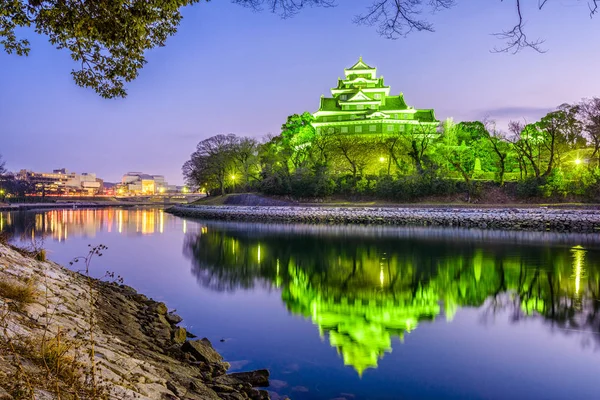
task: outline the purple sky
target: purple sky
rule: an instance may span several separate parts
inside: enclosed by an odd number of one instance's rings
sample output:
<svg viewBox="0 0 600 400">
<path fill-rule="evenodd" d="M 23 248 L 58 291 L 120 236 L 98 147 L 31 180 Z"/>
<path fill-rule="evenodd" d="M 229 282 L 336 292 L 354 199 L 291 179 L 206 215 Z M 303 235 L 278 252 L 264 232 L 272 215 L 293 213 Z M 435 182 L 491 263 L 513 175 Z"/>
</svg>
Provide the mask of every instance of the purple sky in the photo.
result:
<svg viewBox="0 0 600 400">
<path fill-rule="evenodd" d="M 338 77 L 362 55 L 366 62 L 377 67 L 394 94 L 403 92 L 409 105 L 419 108 L 435 108 L 438 119 L 472 120 L 490 116 L 503 124 L 510 119 L 533 119 L 562 103 L 600 95 L 600 16 L 590 20 L 585 1 L 567 0 L 550 2 L 542 12 L 535 11 L 535 1 L 527 2 L 533 9 L 525 9 L 529 36 L 546 38 L 546 54 L 525 51 L 517 55 L 493 54 L 488 51 L 500 43 L 489 34 L 511 27 L 516 18 L 512 2 L 460 0 L 457 7 L 433 17 L 436 33 L 413 33 L 408 38 L 393 41 L 379 37 L 374 28 L 355 26 L 350 20 L 368 4 L 367 0 L 344 0 L 336 9 L 308 9 L 291 19 L 283 20 L 269 13 L 255 13 L 227 2 L 202 3 L 184 10 L 184 19 L 177 34 L 168 40 L 166 47 L 148 53 L 148 63 L 137 80 L 128 86 L 129 95 L 126 99 L 108 100 L 100 98 L 92 90 L 76 87 L 69 73 L 73 65 L 67 52 L 54 50 L 44 37 L 29 34 L 33 48 L 28 59 L 0 53 L 0 151 L 10 170 L 28 169 L 47 170 L 64 167 L 77 172 L 95 172 L 107 181 L 118 181 L 126 171 L 138 171 L 165 175 L 171 183 L 182 183 L 180 168 L 200 140 L 219 133 L 232 133 L 257 137 L 279 133 L 279 128 L 289 114 L 317 110 L 320 94 L 328 94 Z"/>
</svg>

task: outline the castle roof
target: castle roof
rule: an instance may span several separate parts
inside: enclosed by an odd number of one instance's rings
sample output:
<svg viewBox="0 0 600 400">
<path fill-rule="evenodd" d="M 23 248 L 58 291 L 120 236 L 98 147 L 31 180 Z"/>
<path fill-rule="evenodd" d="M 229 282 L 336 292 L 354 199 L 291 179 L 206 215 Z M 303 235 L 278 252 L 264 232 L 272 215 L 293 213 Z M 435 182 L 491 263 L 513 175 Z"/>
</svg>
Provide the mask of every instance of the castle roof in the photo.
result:
<svg viewBox="0 0 600 400">
<path fill-rule="evenodd" d="M 359 70 L 376 69 L 368 65 L 362 60 L 362 55 L 360 58 L 359 56 L 359 61 L 349 68 L 346 70 Z"/>
</svg>

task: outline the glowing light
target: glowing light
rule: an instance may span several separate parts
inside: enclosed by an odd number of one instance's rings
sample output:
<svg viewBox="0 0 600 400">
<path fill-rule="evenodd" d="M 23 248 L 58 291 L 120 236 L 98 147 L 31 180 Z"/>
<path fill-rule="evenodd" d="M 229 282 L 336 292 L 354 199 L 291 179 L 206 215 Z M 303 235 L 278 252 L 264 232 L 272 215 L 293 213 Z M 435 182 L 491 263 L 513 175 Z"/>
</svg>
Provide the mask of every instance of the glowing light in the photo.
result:
<svg viewBox="0 0 600 400">
<path fill-rule="evenodd" d="M 236 176 L 232 174 L 231 177 L 232 180 L 235 180 L 236 178 Z"/>
<path fill-rule="evenodd" d="M 384 161 L 385 163 L 385 157 L 381 157 L 380 156 L 379 161 L 383 163 Z"/>
<path fill-rule="evenodd" d="M 187 231 L 187 223 L 185 219 L 183 222 L 183 233 L 186 233 Z"/>
<path fill-rule="evenodd" d="M 578 158 L 579 159 L 575 159 L 575 164 L 577 165 L 581 164 L 582 160 Z"/>
<path fill-rule="evenodd" d="M 573 257 L 573 272 L 575 284 L 575 294 L 577 298 L 580 290 L 581 283 L 581 279 L 584 274 L 583 268 L 584 264 L 585 254 L 586 252 L 582 246 L 574 246 L 571 250 Z"/>
<path fill-rule="evenodd" d="M 259 243 L 258 247 L 257 254 L 258 263 L 260 264 L 261 260 L 261 247 Z"/>
<path fill-rule="evenodd" d="M 159 221 L 159 233 L 161 233 L 161 235 L 164 231 L 164 214 L 163 210 L 160 210 L 159 213 L 160 218 Z"/>
</svg>

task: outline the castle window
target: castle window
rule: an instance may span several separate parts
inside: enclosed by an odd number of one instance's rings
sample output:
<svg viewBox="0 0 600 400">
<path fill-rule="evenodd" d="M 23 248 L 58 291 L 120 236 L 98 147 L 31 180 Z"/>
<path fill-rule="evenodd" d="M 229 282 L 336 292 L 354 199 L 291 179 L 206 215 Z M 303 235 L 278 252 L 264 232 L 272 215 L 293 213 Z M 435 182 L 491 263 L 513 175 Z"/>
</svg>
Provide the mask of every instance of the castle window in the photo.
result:
<svg viewBox="0 0 600 400">
<path fill-rule="evenodd" d="M 409 118 L 408 114 L 403 114 L 403 119 L 408 119 Z"/>
<path fill-rule="evenodd" d="M 391 125 L 387 125 L 387 130 L 388 132 L 392 132 L 394 127 L 392 126 L 394 125 L 389 124 Z"/>
<path fill-rule="evenodd" d="M 345 95 L 341 95 L 341 100 L 346 100 L 347 99 L 347 95 L 343 94 Z"/>
<path fill-rule="evenodd" d="M 362 105 L 357 105 L 357 110 L 363 110 L 364 109 L 364 105 L 360 104 Z"/>
<path fill-rule="evenodd" d="M 341 132 L 343 133 L 347 133 L 348 131 L 348 127 L 344 127 L 346 126 L 342 127 L 341 128 Z"/>
<path fill-rule="evenodd" d="M 398 119 L 398 114 L 394 114 L 394 118 L 397 119 Z"/>
<path fill-rule="evenodd" d="M 377 99 L 381 99 L 381 94 L 378 93 L 374 95 L 374 98 Z"/>
<path fill-rule="evenodd" d="M 342 116 L 338 116 L 338 121 L 341 121 L 342 120 Z"/>
<path fill-rule="evenodd" d="M 405 126 L 403 125 L 399 125 L 399 130 L 400 132 L 404 132 L 405 128 Z"/>
<path fill-rule="evenodd" d="M 351 116 L 351 120 L 352 120 L 356 119 L 356 115 L 352 114 Z"/>
<path fill-rule="evenodd" d="M 362 126 L 358 125 L 360 126 L 356 126 L 355 128 L 355 132 L 357 133 L 361 133 L 362 131 Z"/>
<path fill-rule="evenodd" d="M 369 127 L 369 131 L 371 132 L 375 132 L 376 130 L 376 125 L 370 125 Z"/>
</svg>

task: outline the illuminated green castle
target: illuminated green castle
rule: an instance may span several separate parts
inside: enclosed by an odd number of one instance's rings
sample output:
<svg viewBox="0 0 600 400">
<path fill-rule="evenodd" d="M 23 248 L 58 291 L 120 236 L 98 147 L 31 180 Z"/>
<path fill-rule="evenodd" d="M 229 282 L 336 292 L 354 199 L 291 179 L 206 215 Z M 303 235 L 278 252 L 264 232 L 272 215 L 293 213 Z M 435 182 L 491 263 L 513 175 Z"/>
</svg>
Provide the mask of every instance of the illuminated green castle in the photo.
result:
<svg viewBox="0 0 600 400">
<path fill-rule="evenodd" d="M 433 109 L 415 109 L 407 105 L 401 92 L 398 96 L 390 96 L 390 87 L 384 85 L 383 77 L 376 77 L 376 69 L 363 62 L 361 57 L 357 63 L 345 70 L 345 79 L 338 79 L 338 86 L 331 89 L 332 98 L 322 96 L 319 110 L 314 114 L 315 120 L 312 124 L 318 132 L 334 132 L 353 134 L 390 134 L 407 132 L 426 133 L 434 132 L 440 121 L 436 120 Z"/>
</svg>

